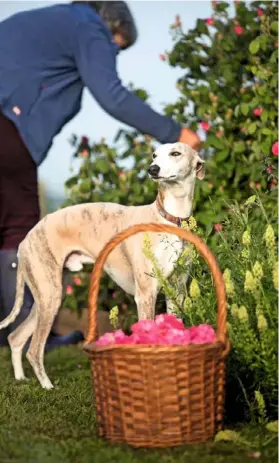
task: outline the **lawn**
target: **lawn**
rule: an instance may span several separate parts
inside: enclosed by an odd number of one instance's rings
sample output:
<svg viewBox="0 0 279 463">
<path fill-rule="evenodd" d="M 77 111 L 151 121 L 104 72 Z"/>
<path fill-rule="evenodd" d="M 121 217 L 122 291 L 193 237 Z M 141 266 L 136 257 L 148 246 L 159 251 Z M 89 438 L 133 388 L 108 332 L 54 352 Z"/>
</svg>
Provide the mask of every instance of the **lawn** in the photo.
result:
<svg viewBox="0 0 279 463">
<path fill-rule="evenodd" d="M 124 446 L 113 446 L 97 438 L 94 416 L 91 379 L 88 361 L 85 355 L 76 348 L 64 348 L 50 353 L 46 356 L 46 368 L 56 387 L 53 391 L 45 391 L 40 388 L 27 362 L 26 363 L 26 373 L 32 379 L 27 382 L 16 383 L 13 379 L 8 349 L 0 349 L 0 463 L 20 462 L 25 463 L 99 463 L 103 462 L 116 463 L 173 463 L 200 463 L 239 462 L 243 463 L 255 461 L 272 462 L 277 461 L 277 438 L 263 428 L 244 427 L 241 431 L 241 440 L 237 442 L 211 442 L 204 445 L 182 447 L 174 449 L 152 450 L 137 450 Z"/>
</svg>

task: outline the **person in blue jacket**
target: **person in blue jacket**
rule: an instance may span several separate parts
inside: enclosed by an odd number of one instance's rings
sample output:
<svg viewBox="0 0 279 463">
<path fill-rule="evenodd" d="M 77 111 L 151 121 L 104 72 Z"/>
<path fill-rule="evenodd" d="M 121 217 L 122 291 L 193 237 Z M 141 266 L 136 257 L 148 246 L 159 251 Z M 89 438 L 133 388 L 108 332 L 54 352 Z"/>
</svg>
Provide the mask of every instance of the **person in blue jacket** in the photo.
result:
<svg viewBox="0 0 279 463">
<path fill-rule="evenodd" d="M 16 255 L 18 246 L 30 229 L 39 221 L 40 215 L 38 193 L 37 169 L 47 155 L 54 137 L 60 132 L 64 125 L 80 111 L 83 88 L 87 87 L 94 98 L 105 111 L 118 120 L 154 137 L 161 143 L 181 141 L 199 149 L 199 136 L 171 119 L 158 114 L 122 85 L 116 70 L 116 58 L 119 52 L 133 45 L 137 38 L 137 29 L 131 13 L 126 3 L 121 1 L 80 1 L 67 4 L 60 4 L 18 13 L 0 23 L 0 320 L 6 317 L 12 308 L 15 297 L 17 259 Z M 0 345 L 6 345 L 8 335 L 29 313 L 33 300 L 28 288 L 26 288 L 24 303 L 19 317 L 9 329 L 0 332 Z M 75 332 L 65 337 L 52 332 L 48 340 L 47 348 L 81 340 L 81 333 Z"/>
</svg>

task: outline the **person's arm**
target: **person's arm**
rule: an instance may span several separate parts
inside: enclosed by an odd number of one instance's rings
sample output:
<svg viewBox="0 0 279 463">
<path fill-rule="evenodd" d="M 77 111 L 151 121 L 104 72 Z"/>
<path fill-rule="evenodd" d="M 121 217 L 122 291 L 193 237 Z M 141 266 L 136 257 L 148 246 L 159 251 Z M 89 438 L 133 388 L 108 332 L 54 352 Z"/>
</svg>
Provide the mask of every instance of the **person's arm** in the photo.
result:
<svg viewBox="0 0 279 463">
<path fill-rule="evenodd" d="M 83 23 L 78 26 L 77 31 L 77 39 L 78 47 L 76 51 L 76 59 L 78 68 L 83 82 L 103 109 L 112 116 L 120 121 L 133 127 L 141 132 L 152 136 L 162 143 L 170 143 L 178 141 L 181 137 L 181 131 L 189 129 L 182 129 L 180 125 L 171 119 L 158 114 L 139 98 L 124 87 L 119 78 L 116 69 L 116 59 L 114 49 L 108 38 L 99 26 L 95 24 Z M 180 141 L 187 142 L 181 139 Z"/>
</svg>

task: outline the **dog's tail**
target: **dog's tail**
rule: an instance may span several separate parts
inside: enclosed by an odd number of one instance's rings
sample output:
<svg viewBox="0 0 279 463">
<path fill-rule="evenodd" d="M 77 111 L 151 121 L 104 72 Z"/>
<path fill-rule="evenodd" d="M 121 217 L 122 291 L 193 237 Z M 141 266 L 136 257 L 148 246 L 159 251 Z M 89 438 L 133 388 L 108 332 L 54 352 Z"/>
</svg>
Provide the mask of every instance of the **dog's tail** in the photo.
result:
<svg viewBox="0 0 279 463">
<path fill-rule="evenodd" d="M 12 310 L 8 316 L 0 323 L 0 330 L 5 328 L 13 322 L 16 318 L 20 312 L 23 303 L 24 295 L 24 287 L 25 283 L 23 274 L 20 262 L 18 262 L 17 274 L 16 293 L 15 302 Z"/>
</svg>

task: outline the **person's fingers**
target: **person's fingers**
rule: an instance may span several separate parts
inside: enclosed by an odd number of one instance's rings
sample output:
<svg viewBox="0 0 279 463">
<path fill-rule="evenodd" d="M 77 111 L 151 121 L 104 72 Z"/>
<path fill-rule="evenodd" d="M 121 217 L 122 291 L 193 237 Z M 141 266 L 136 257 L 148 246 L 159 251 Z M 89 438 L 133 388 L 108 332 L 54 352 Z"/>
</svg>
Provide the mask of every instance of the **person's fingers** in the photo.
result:
<svg viewBox="0 0 279 463">
<path fill-rule="evenodd" d="M 180 137 L 178 141 L 184 143 L 188 145 L 197 151 L 200 151 L 202 145 L 201 141 L 199 137 L 196 133 L 189 129 L 184 127 L 185 128 L 182 128 L 180 133 Z"/>
</svg>

